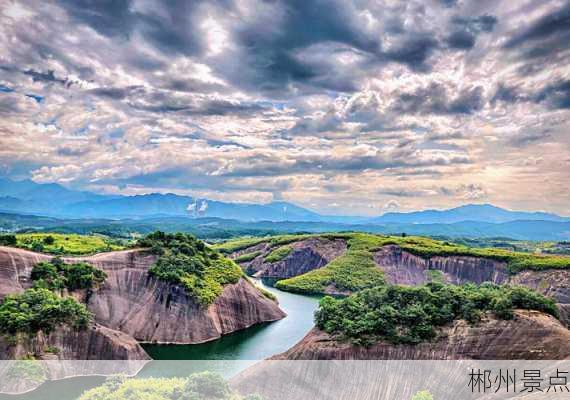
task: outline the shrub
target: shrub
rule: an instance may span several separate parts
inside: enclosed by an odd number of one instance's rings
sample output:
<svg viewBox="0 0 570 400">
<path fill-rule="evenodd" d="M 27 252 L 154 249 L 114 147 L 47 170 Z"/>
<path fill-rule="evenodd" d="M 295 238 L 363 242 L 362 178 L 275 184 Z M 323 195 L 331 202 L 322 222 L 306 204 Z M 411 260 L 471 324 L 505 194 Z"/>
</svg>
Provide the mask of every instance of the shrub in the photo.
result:
<svg viewBox="0 0 570 400">
<path fill-rule="evenodd" d="M 34 286 L 54 290 L 60 290 L 66 288 L 71 291 L 82 289 L 89 289 L 97 286 L 104 282 L 107 276 L 105 272 L 94 267 L 84 262 L 72 264 L 65 264 L 59 259 L 55 258 L 51 263 L 47 262 L 42 262 L 35 265 L 32 270 L 31 274 L 31 278 L 34 282 Z"/>
<path fill-rule="evenodd" d="M 531 309 L 547 313 L 557 317 L 558 312 L 554 301 L 526 288 L 484 284 L 480 286 L 469 284 L 461 286 L 445 285 L 438 283 L 431 283 L 420 287 L 386 286 L 364 290 L 339 301 L 327 296 L 321 300 L 319 309 L 315 312 L 315 322 L 319 328 L 342 339 L 350 339 L 353 343 L 366 345 L 382 339 L 395 343 L 414 344 L 436 337 L 436 327 L 442 326 L 458 319 L 464 319 L 473 323 L 478 321 L 484 312 L 493 312 L 498 318 L 507 319 L 513 318 L 513 309 Z"/>
<path fill-rule="evenodd" d="M 265 257 L 265 262 L 271 263 L 278 262 L 284 259 L 288 256 L 290 255 L 293 250 L 290 246 L 284 246 L 278 247 Z"/>
<path fill-rule="evenodd" d="M 222 256 L 191 235 L 181 233 L 173 234 L 168 234 L 161 232 L 155 232 L 138 241 L 138 246 L 149 248 L 159 256 L 156 262 L 149 270 L 149 274 L 161 280 L 183 285 L 188 293 L 197 299 L 200 304 L 206 306 L 210 304 L 222 293 L 224 285 L 238 282 L 243 274 L 240 267 L 234 262 Z"/>
<path fill-rule="evenodd" d="M 246 263 L 251 261 L 258 257 L 261 253 L 260 251 L 257 251 L 255 252 L 243 254 L 235 258 L 234 261 L 238 263 Z"/>
<path fill-rule="evenodd" d="M 101 386 L 90 390 L 84 393 L 79 400 L 98 400 L 102 399 L 111 400 L 144 399 L 196 400 L 200 399 L 219 400 L 238 400 L 255 399 L 262 400 L 257 396 L 249 396 L 243 397 L 233 391 L 225 380 L 218 374 L 210 372 L 194 373 L 187 378 L 147 378 L 143 379 L 137 378 L 111 377 Z"/>
<path fill-rule="evenodd" d="M 16 236 L 14 235 L 0 235 L 0 245 L 5 246 L 16 246 L 17 242 Z"/>
<path fill-rule="evenodd" d="M 53 245 L 55 242 L 55 240 L 53 236 L 49 235 L 43 238 L 43 244 L 46 245 Z"/>
<path fill-rule="evenodd" d="M 54 328 L 60 325 L 66 324 L 78 329 L 86 328 L 91 318 L 91 314 L 87 311 L 86 307 L 69 297 L 63 298 L 46 289 L 29 289 L 20 294 L 10 295 L 6 296 L 0 304 L 0 333 L 13 334 L 22 332 L 32 334 L 42 331 L 49 334 Z"/>
</svg>

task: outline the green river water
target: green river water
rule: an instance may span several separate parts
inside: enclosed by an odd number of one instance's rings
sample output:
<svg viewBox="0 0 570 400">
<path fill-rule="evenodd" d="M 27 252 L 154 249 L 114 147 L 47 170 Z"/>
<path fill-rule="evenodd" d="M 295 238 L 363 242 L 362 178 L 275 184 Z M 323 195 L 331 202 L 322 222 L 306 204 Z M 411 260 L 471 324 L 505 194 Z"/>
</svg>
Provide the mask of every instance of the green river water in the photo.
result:
<svg viewBox="0 0 570 400">
<path fill-rule="evenodd" d="M 318 305 L 319 297 L 298 295 L 281 291 L 266 285 L 258 279 L 255 284 L 264 288 L 277 296 L 281 308 L 287 313 L 287 317 L 279 321 L 257 325 L 244 330 L 227 335 L 217 340 L 197 345 L 143 345 L 146 351 L 155 361 L 146 365 L 137 376 L 142 377 L 160 377 L 187 376 L 192 373 L 207 370 L 216 371 L 227 377 L 232 376 L 258 361 L 285 351 L 299 341 L 313 327 L 313 314 Z M 57 381 L 47 382 L 34 391 L 23 395 L 0 395 L 0 400 L 8 399 L 17 400 L 45 400 L 49 399 L 66 400 L 77 399 L 84 390 L 103 384 L 105 378 L 92 376 L 73 378 Z"/>
</svg>

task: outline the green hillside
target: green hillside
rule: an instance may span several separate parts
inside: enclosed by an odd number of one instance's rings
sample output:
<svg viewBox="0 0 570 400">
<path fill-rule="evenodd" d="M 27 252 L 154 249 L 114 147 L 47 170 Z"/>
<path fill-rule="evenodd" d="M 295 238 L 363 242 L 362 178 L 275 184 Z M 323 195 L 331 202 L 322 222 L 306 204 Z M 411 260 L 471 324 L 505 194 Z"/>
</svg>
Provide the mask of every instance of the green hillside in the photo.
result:
<svg viewBox="0 0 570 400">
<path fill-rule="evenodd" d="M 486 258 L 504 262 L 511 273 L 517 273 L 524 270 L 570 269 L 570 257 L 559 255 L 545 255 L 511 251 L 499 248 L 480 248 L 422 237 L 412 236 L 390 236 L 361 233 L 330 233 L 332 234 L 296 235 L 285 235 L 262 238 L 242 238 L 225 242 L 213 247 L 227 254 L 244 250 L 261 243 L 267 243 L 272 250 L 270 260 L 278 258 L 276 252 L 284 253 L 286 250 L 278 250 L 283 245 L 312 237 L 333 238 L 341 238 L 347 240 L 348 249 L 346 253 L 323 267 L 295 277 L 278 281 L 276 287 L 283 290 L 302 293 L 323 293 L 332 285 L 341 291 L 355 291 L 376 286 L 383 283 L 382 271 L 377 268 L 373 260 L 373 254 L 383 246 L 390 245 L 398 245 L 404 250 L 426 259 L 435 256 L 468 256 Z M 238 260 L 244 262 L 251 259 L 251 254 L 246 252 Z"/>
</svg>

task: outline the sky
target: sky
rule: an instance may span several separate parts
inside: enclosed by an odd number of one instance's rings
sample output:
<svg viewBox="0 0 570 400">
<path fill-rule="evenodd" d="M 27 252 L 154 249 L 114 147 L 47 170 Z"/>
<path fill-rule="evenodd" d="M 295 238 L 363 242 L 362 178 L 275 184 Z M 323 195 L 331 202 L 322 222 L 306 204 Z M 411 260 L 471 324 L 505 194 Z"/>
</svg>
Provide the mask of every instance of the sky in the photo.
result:
<svg viewBox="0 0 570 400">
<path fill-rule="evenodd" d="M 68 187 L 104 193 L 136 194 L 170 192 L 232 202 L 288 201 L 328 214 L 377 215 L 385 212 L 451 207 L 468 203 L 489 203 L 516 210 L 544 210 L 570 215 L 570 1 L 426 0 L 193 0 L 106 0 L 2 1 L 0 7 L 0 176 L 16 179 L 30 178 L 39 183 L 56 182 Z"/>
</svg>

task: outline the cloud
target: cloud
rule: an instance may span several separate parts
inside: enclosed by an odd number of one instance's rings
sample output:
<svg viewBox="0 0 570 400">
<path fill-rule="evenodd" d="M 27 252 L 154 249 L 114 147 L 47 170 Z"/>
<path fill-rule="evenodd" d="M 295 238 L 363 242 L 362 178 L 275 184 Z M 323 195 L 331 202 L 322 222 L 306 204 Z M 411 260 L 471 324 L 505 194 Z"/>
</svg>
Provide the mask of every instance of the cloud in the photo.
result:
<svg viewBox="0 0 570 400">
<path fill-rule="evenodd" d="M 446 42 L 449 47 L 457 49 L 471 49 L 475 44 L 478 35 L 482 33 L 487 33 L 492 32 L 497 22 L 497 18 L 490 15 L 483 15 L 476 17 L 461 17 L 457 16 L 452 19 L 452 28 L 453 32 L 446 38 Z"/>
<path fill-rule="evenodd" d="M 400 94 L 398 98 L 392 106 L 394 112 L 400 113 L 423 114 L 470 114 L 481 109 L 484 105 L 483 90 L 481 86 L 472 86 L 457 90 L 455 95 L 451 94 L 451 89 L 439 83 L 433 82 L 426 86 L 418 88 L 414 91 Z"/>
<path fill-rule="evenodd" d="M 391 200 L 386 203 L 385 203 L 383 207 L 384 211 L 389 212 L 394 212 L 399 210 L 401 206 L 400 207 L 400 203 L 395 200 Z"/>
<path fill-rule="evenodd" d="M 554 50 L 558 50 L 557 44 L 560 44 L 567 39 L 570 34 L 570 5 L 566 4 L 560 8 L 553 10 L 540 18 L 528 26 L 524 24 L 504 45 L 505 48 L 510 49 L 529 44 L 535 45 L 539 42 L 542 42 L 550 47 L 554 47 Z"/>
<path fill-rule="evenodd" d="M 21 12 L 0 13 L 0 46 L 3 50 L 0 71 L 0 170 L 9 176 L 32 177 L 43 182 L 55 181 L 96 191 L 140 193 L 151 191 L 175 191 L 197 197 L 266 201 L 281 199 L 336 213 L 349 209 L 365 213 L 376 213 L 388 199 L 406 199 L 405 208 L 423 208 L 435 199 L 442 208 L 485 195 L 487 200 L 510 206 L 567 209 L 570 194 L 559 189 L 567 180 L 566 164 L 556 161 L 568 159 L 569 83 L 568 6 L 556 1 L 534 2 L 399 1 L 283 0 L 114 1 L 60 0 L 38 4 L 30 0 L 17 2 Z M 549 153 L 539 165 L 523 161 L 537 158 L 537 147 Z M 539 185 L 552 194 L 548 199 L 531 189 Z M 485 182 L 485 187 L 468 187 L 467 182 Z"/>
</svg>

